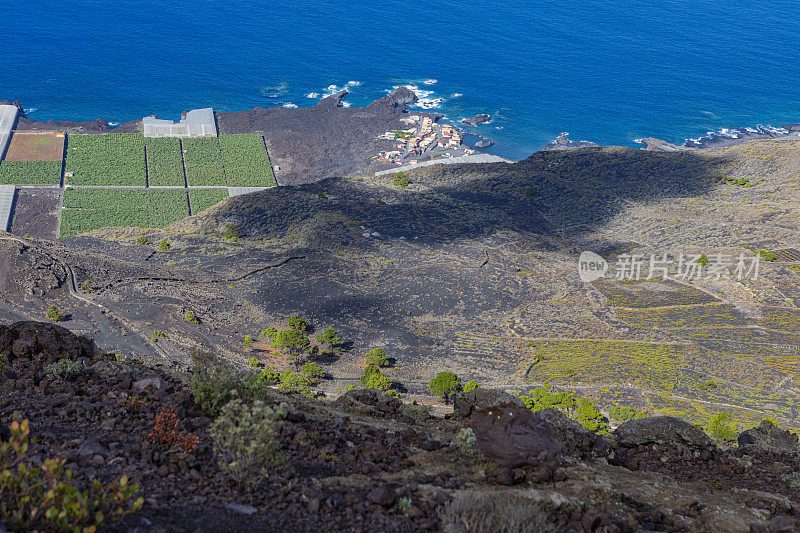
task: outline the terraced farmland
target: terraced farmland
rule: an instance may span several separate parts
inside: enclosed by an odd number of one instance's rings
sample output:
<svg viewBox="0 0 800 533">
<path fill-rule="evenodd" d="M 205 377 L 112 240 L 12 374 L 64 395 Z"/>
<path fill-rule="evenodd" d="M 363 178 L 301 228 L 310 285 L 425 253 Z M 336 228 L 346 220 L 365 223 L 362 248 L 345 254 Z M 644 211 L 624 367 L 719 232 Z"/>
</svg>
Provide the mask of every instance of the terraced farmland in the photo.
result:
<svg viewBox="0 0 800 533">
<path fill-rule="evenodd" d="M 116 227 L 127 226 L 145 228 L 162 228 L 189 214 L 188 203 L 185 189 L 99 189 L 84 188 L 80 189 L 67 189 L 64 194 L 60 237 L 68 237 L 105 227 Z"/>
<path fill-rule="evenodd" d="M 236 134 L 234 135 L 223 135 L 218 138 L 228 186 L 235 187 L 266 187 L 276 185 L 269 158 L 265 148 L 262 136 L 258 134 Z"/>
<path fill-rule="evenodd" d="M 620 319 L 633 326 L 648 328 L 675 329 L 698 327 L 744 326 L 748 324 L 747 318 L 733 305 L 719 303 L 705 306 L 695 306 L 679 308 L 660 308 L 630 309 L 616 308 L 615 312 Z"/>
<path fill-rule="evenodd" d="M 662 282 L 623 282 L 604 280 L 594 283 L 595 287 L 605 295 L 610 306 L 618 307 L 637 308 L 660 307 L 683 305 L 704 304 L 719 301 L 712 296 L 695 288 L 670 281 Z"/>
<path fill-rule="evenodd" d="M 771 307 L 766 307 L 762 309 L 763 317 L 760 322 L 765 328 L 794 333 L 800 331 L 800 309 L 779 308 Z"/>
<path fill-rule="evenodd" d="M 538 382 L 555 381 L 560 384 L 580 384 L 627 383 L 646 388 L 670 390 L 675 386 L 678 370 L 684 356 L 685 347 L 678 345 L 606 340 L 535 340 L 529 346 L 532 354 L 531 365 L 527 378 Z"/>
<path fill-rule="evenodd" d="M 196 214 L 220 202 L 229 197 L 227 189 L 189 189 L 189 195 L 191 202 L 193 214 Z"/>
<path fill-rule="evenodd" d="M 0 164 L 0 184 L 35 185 L 59 185 L 61 177 L 61 161 L 3 161 Z"/>
<path fill-rule="evenodd" d="M 127 133 L 111 133 L 99 135 L 68 135 L 65 172 L 67 173 L 66 182 L 71 185 L 87 185 L 104 186 L 108 185 L 127 186 L 142 186 L 146 185 L 145 168 L 144 138 L 141 134 Z"/>
<path fill-rule="evenodd" d="M 147 158 L 148 181 L 150 186 L 178 186 L 182 188 L 185 184 L 184 179 L 183 162 L 181 154 L 180 140 L 176 138 L 149 138 L 145 139 Z"/>
<path fill-rule="evenodd" d="M 189 138 L 183 140 L 184 154 L 186 165 L 187 179 L 189 186 L 227 186 L 222 156 L 217 138 Z"/>
</svg>

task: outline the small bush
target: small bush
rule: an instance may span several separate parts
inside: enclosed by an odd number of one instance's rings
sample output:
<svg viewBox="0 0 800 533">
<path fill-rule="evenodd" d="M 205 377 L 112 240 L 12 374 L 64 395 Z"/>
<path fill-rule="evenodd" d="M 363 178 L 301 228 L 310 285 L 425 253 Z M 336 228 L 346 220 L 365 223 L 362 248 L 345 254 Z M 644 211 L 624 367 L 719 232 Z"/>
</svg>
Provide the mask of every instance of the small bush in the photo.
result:
<svg viewBox="0 0 800 533">
<path fill-rule="evenodd" d="M 464 384 L 463 389 L 464 392 L 468 392 L 479 388 L 479 386 L 477 382 L 473 380 Z"/>
<path fill-rule="evenodd" d="M 46 318 L 53 322 L 58 322 L 63 319 L 65 315 L 60 312 L 58 308 L 54 305 L 50 305 L 46 312 Z"/>
<path fill-rule="evenodd" d="M 134 499 L 139 487 L 135 485 L 129 485 L 127 476 L 105 486 L 98 478 L 93 481 L 87 490 L 82 491 L 71 482 L 72 472 L 64 469 L 64 459 L 47 459 L 39 465 L 24 462 L 29 444 L 29 423 L 25 420 L 21 423 L 13 422 L 10 427 L 11 438 L 6 442 L 0 442 L 0 521 L 13 531 L 94 531 L 98 528 L 118 522 L 124 517 L 141 509 L 144 498 Z"/>
<path fill-rule="evenodd" d="M 55 375 L 66 378 L 78 374 L 84 370 L 83 364 L 79 361 L 74 361 L 69 359 L 63 358 L 44 367 L 43 372 L 46 375 Z"/>
<path fill-rule="evenodd" d="M 189 382 L 195 402 L 210 416 L 214 417 L 218 415 L 221 409 L 233 396 L 233 392 L 240 384 L 238 377 L 228 366 L 221 362 L 216 361 L 212 354 L 202 353 L 195 353 L 191 355 L 193 362 L 193 372 Z"/>
<path fill-rule="evenodd" d="M 201 324 L 198 318 L 191 310 L 187 310 L 185 314 L 185 318 L 186 322 L 197 325 Z"/>
<path fill-rule="evenodd" d="M 472 429 L 470 428 L 462 428 L 456 433 L 455 442 L 462 454 L 469 456 L 475 456 L 479 454 L 479 451 L 477 445 L 477 439 Z"/>
<path fill-rule="evenodd" d="M 316 341 L 321 345 L 327 347 L 327 351 L 336 352 L 341 351 L 339 345 L 342 341 L 337 331 L 332 326 L 324 329 L 322 333 L 316 336 Z"/>
<path fill-rule="evenodd" d="M 552 392 L 550 384 L 546 384 L 541 387 L 533 389 L 526 395 L 519 395 L 526 406 L 534 412 L 547 408 L 556 408 L 580 423 L 588 429 L 604 433 L 608 431 L 609 424 L 595 404 L 586 398 L 576 398 L 573 392 Z"/>
<path fill-rule="evenodd" d="M 718 441 L 727 442 L 734 441 L 737 437 L 736 425 L 732 416 L 728 413 L 718 413 L 711 418 L 704 428 L 705 432 L 714 439 Z"/>
<path fill-rule="evenodd" d="M 634 407 L 628 406 L 613 406 L 609 408 L 609 417 L 617 422 L 622 423 L 635 419 L 647 418 L 647 413 L 637 411 Z"/>
<path fill-rule="evenodd" d="M 313 397 L 314 394 L 309 385 L 309 381 L 305 376 L 290 369 L 287 369 L 280 373 L 280 383 L 277 387 L 281 390 L 288 393 L 297 393 L 309 397 Z"/>
<path fill-rule="evenodd" d="M 303 376 L 306 380 L 308 384 L 313 385 L 319 383 L 320 379 L 325 375 L 324 371 L 321 369 L 317 363 L 308 362 L 301 366 L 301 371 Z"/>
<path fill-rule="evenodd" d="M 271 470 L 287 465 L 287 460 L 276 437 L 288 412 L 287 404 L 282 403 L 273 409 L 257 399 L 250 408 L 236 398 L 225 405 L 222 409 L 219 417 L 211 427 L 211 434 L 220 467 L 228 473 L 242 488 L 253 489 L 267 479 Z"/>
<path fill-rule="evenodd" d="M 429 391 L 435 395 L 444 398 L 446 402 L 450 395 L 457 391 L 460 387 L 461 383 L 461 379 L 454 373 L 446 371 L 440 373 L 433 379 L 429 383 Z"/>
<path fill-rule="evenodd" d="M 200 439 L 196 435 L 182 431 L 180 427 L 180 422 L 177 416 L 171 409 L 163 408 L 155 417 L 153 429 L 148 436 L 148 439 L 153 442 L 163 450 L 173 453 L 190 453 L 196 449 Z"/>
<path fill-rule="evenodd" d="M 365 358 L 368 365 L 373 365 L 377 367 L 383 367 L 388 365 L 388 358 L 386 355 L 384 350 L 380 348 L 374 348 L 366 354 Z"/>
<path fill-rule="evenodd" d="M 240 229 L 236 226 L 232 224 L 227 224 L 224 229 L 220 234 L 222 237 L 231 242 L 240 240 L 242 235 Z"/>
<path fill-rule="evenodd" d="M 306 319 L 302 318 L 297 315 L 292 315 L 287 321 L 288 328 L 298 331 L 302 333 L 306 333 L 310 328 L 310 323 Z"/>
<path fill-rule="evenodd" d="M 394 186 L 401 187 L 407 187 L 410 183 L 410 179 L 403 173 L 401 172 L 394 175 L 393 182 Z"/>
<path fill-rule="evenodd" d="M 150 245 L 151 241 L 145 236 L 141 235 L 137 237 L 136 244 L 140 246 Z"/>
<path fill-rule="evenodd" d="M 368 365 L 360 379 L 365 388 L 371 389 L 375 389 L 383 391 L 387 391 L 391 387 L 392 383 L 388 377 L 382 373 L 378 367 L 374 365 Z"/>
<path fill-rule="evenodd" d="M 169 240 L 165 238 L 166 239 L 163 239 L 159 242 L 158 251 L 162 251 L 162 252 L 171 250 L 172 246 Z"/>
</svg>

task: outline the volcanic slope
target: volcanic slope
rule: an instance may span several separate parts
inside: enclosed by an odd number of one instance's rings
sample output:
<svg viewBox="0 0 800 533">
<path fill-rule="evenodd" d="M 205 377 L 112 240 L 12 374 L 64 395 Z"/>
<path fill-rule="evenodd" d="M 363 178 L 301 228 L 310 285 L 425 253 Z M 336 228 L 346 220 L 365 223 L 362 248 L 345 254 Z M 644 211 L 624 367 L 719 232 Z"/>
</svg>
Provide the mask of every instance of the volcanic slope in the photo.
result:
<svg viewBox="0 0 800 533">
<path fill-rule="evenodd" d="M 39 241 L 1 242 L 4 257 L 26 262 L 31 254 L 46 254 L 72 270 L 78 290 L 29 295 L 34 280 L 16 280 L 18 270 L 9 268 L 4 280 L 8 311 L 39 319 L 49 303 L 58 303 L 72 318 L 63 324 L 80 332 L 91 332 L 103 348 L 125 351 L 145 350 L 178 360 L 193 348 L 209 349 L 233 361 L 272 357 L 265 343 L 245 347 L 242 340 L 270 326 L 281 327 L 291 314 L 307 316 L 318 328 L 335 327 L 349 343 L 344 353 L 323 363 L 329 378 L 322 386 L 330 392 L 358 382 L 367 350 L 383 346 L 396 363 L 385 372 L 412 399 L 426 396 L 428 381 L 439 371 L 452 370 L 465 379 L 515 392 L 547 381 L 597 400 L 602 407 L 620 403 L 705 423 L 715 412 L 730 412 L 743 426 L 769 416 L 792 428 L 800 427 L 797 410 L 800 302 L 799 266 L 791 261 L 798 244 L 798 142 L 758 141 L 720 150 L 661 153 L 612 147 L 538 153 L 517 164 L 432 166 L 409 173 L 410 186 L 394 186 L 392 177 L 333 179 L 231 198 L 202 214 L 179 221 L 165 230 L 107 229 L 53 243 Z M 621 253 L 695 253 L 755 256 L 751 250 L 779 251 L 776 261 L 762 261 L 757 280 L 710 279 L 688 282 L 654 280 L 634 282 L 607 279 L 584 285 L 576 274 L 576 258 L 582 250 L 594 250 L 613 262 Z M 171 241 L 170 251 L 155 251 L 162 237 Z M 200 325 L 184 320 L 187 309 L 200 318 Z M 135 245 L 138 236 L 146 236 L 152 245 Z M 114 321 L 114 328 L 100 327 L 100 321 Z M 93 300 L 77 302 L 73 293 Z"/>
</svg>

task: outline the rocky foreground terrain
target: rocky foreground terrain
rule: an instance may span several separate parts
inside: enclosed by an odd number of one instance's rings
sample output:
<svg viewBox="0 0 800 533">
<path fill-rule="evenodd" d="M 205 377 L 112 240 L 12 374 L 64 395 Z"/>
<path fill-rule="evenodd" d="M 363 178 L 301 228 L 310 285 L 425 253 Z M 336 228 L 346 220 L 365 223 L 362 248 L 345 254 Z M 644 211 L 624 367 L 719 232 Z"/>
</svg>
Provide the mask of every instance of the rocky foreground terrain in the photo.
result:
<svg viewBox="0 0 800 533">
<path fill-rule="evenodd" d="M 720 448 L 699 429 L 677 418 L 657 417 L 629 421 L 605 436 L 591 432 L 553 408 L 532 413 L 517 397 L 483 387 L 457 396 L 453 414 L 436 418 L 423 406 L 407 404 L 376 390 L 353 390 L 332 401 L 306 399 L 263 388 L 252 394 L 242 380 L 232 398 L 254 410 L 268 405 L 278 412 L 270 428 L 271 467 L 246 478 L 232 474 L 222 457 L 232 447 L 221 443 L 215 428 L 228 412 L 213 413 L 198 382 L 200 367 L 180 368 L 144 358 L 120 360 L 99 350 L 93 341 L 48 323 L 19 322 L 0 326 L 0 415 L 2 440 L 20 444 L 24 433 L 16 423 L 27 420 L 32 442 L 22 453 L 0 442 L 0 466 L 16 473 L 0 474 L 0 510 L 6 529 L 50 529 L 20 498 L 22 491 L 14 483 L 18 464 L 45 465 L 47 459 L 57 458 L 75 474 L 67 484 L 93 493 L 125 476 L 134 489 L 105 507 L 105 529 L 124 531 L 309 531 L 313 530 L 380 531 L 732 531 L 771 532 L 796 531 L 800 525 L 797 473 L 800 466 L 799 437 L 768 422 L 738 435 L 738 446 Z M 248 436 L 247 415 L 239 414 L 237 435 Z M 41 505 L 42 514 L 52 508 L 62 511 L 61 498 Z M 76 524 L 93 524 L 93 513 Z M 264 434 L 247 445 L 267 442 Z M 207 375 L 200 382 L 206 386 L 214 380 Z"/>
</svg>

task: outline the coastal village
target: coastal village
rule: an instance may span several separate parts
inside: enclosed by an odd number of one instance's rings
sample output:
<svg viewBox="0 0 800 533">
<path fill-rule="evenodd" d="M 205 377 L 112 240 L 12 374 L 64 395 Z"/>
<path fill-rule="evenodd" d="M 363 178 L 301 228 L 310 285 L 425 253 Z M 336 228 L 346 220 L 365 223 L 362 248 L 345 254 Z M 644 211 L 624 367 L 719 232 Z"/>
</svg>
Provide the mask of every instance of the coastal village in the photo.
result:
<svg viewBox="0 0 800 533">
<path fill-rule="evenodd" d="M 451 124 L 441 124 L 434 122 L 430 116 L 411 115 L 400 119 L 408 128 L 382 134 L 378 139 L 393 141 L 395 145 L 392 150 L 383 151 L 372 157 L 373 160 L 398 164 L 398 165 L 415 164 L 422 160 L 427 160 L 435 158 L 450 158 L 473 154 L 475 151 L 463 145 L 462 133 Z"/>
</svg>

